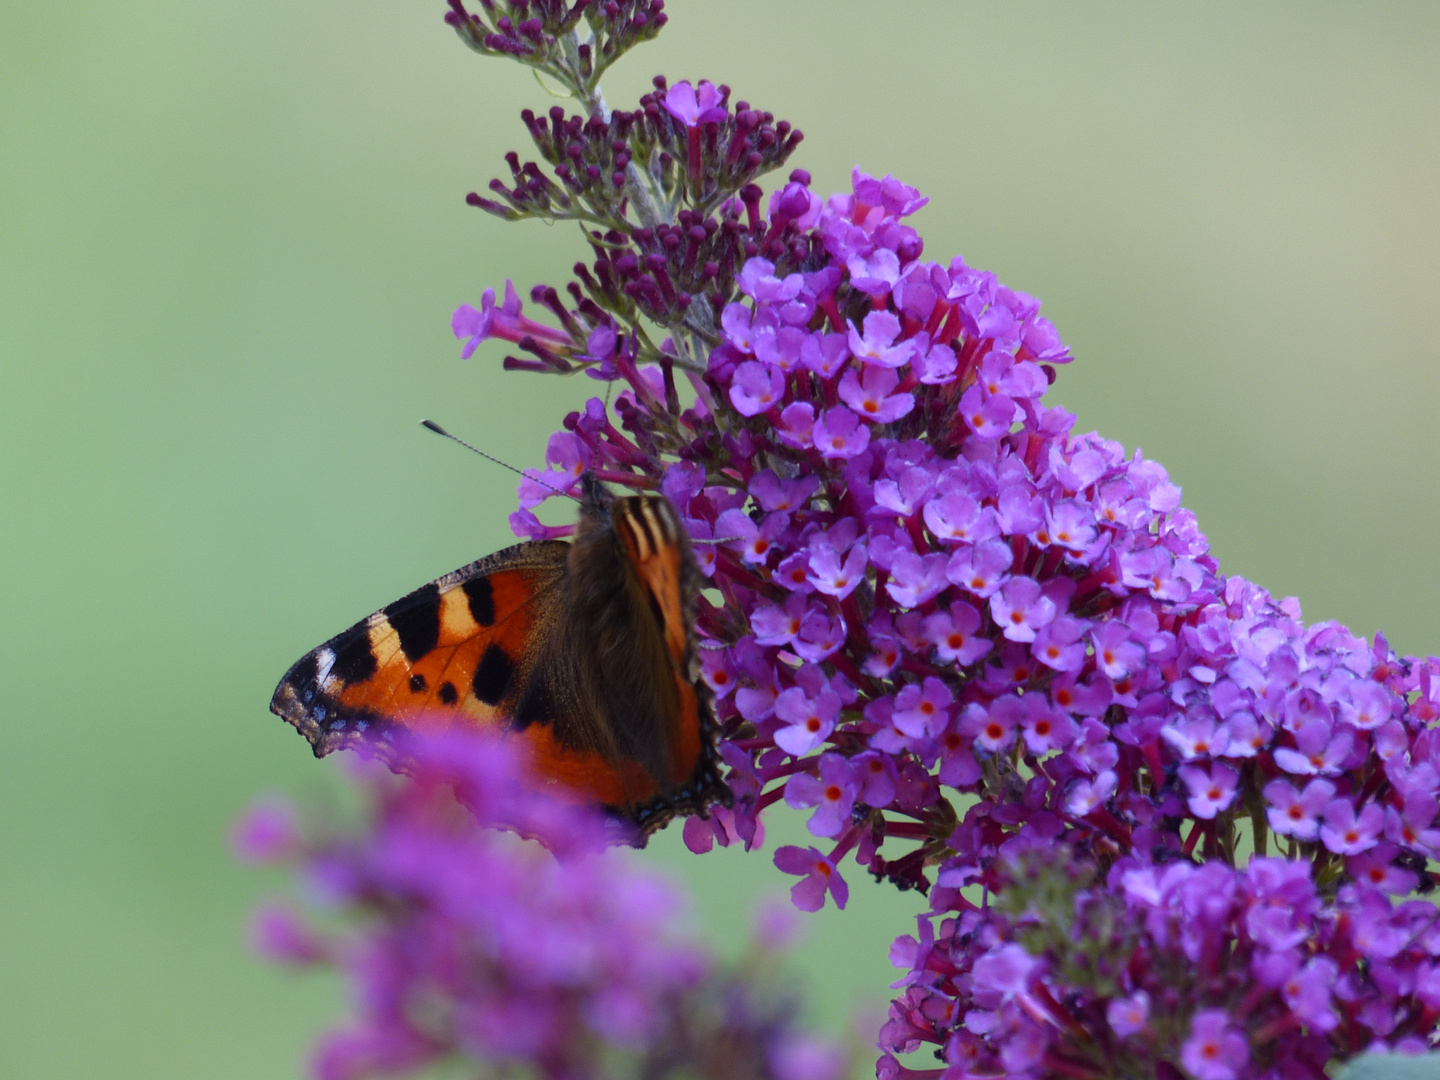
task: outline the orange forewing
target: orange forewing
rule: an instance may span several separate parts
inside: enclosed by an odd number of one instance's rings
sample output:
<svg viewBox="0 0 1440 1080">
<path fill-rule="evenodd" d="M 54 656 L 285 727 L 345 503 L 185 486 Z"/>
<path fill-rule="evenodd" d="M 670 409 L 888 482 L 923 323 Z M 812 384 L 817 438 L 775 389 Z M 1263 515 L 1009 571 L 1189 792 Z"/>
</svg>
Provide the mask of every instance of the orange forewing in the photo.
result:
<svg viewBox="0 0 1440 1080">
<path fill-rule="evenodd" d="M 563 575 L 566 543 L 517 545 L 444 576 L 351 627 L 297 661 L 278 686 L 270 707 L 308 737 L 318 756 L 360 741 L 372 741 L 396 730 L 451 725 L 500 729 L 505 721 L 504 701 L 511 689 L 501 677 L 508 666 L 513 682 L 531 649 L 537 621 Z"/>
<path fill-rule="evenodd" d="M 487 576 L 499 610 L 505 611 L 491 628 L 481 628 L 471 615 L 465 594 L 458 588 L 440 594 L 438 644 L 412 661 L 401 646 L 398 632 L 386 620 L 369 629 L 369 640 L 378 664 L 377 673 L 368 680 L 343 688 L 338 699 L 347 708 L 364 709 L 383 714 L 394 722 L 417 723 L 453 718 L 457 711 L 484 724 L 497 716 L 497 710 L 478 701 L 470 686 L 484 651 L 498 645 L 511 657 L 524 656 L 535 617 L 529 605 L 537 586 L 534 574 L 518 571 L 501 571 Z M 459 697 L 454 701 L 441 700 L 442 688 L 449 686 Z"/>
</svg>

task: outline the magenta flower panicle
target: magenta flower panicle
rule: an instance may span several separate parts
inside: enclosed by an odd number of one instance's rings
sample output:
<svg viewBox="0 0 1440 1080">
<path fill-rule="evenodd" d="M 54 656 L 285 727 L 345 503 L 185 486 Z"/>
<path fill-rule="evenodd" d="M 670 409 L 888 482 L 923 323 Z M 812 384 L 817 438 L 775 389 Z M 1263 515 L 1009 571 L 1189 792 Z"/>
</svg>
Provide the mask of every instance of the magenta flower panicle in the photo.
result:
<svg viewBox="0 0 1440 1080">
<path fill-rule="evenodd" d="M 922 949 L 880 1044 L 890 1054 L 927 1042 L 974 1070 L 1085 1069 L 1090 1047 L 1170 1033 L 1143 1051 L 1183 1072 L 1203 1059 L 1211 1077 L 1258 1078 L 1279 1062 L 1341 1060 L 1367 1046 L 1430 1030 L 1437 1018 L 1399 971 L 1431 962 L 1432 933 L 1395 890 L 1431 884 L 1425 861 L 1439 853 L 1440 740 L 1431 735 L 1438 662 L 1401 658 L 1330 623 L 1306 628 L 1295 605 L 1220 571 L 1164 468 L 1094 434 L 1075 435 L 1072 416 L 1044 399 L 1068 353 L 1034 300 L 962 262 L 930 263 L 905 217 L 924 200 L 910 187 L 855 172 L 852 193 L 813 201 L 798 178 L 791 215 L 775 199 L 751 233 L 755 250 L 732 270 L 739 293 L 711 297 L 721 318 L 690 408 L 656 390 L 678 358 L 614 371 L 625 389 L 613 424 L 600 401 L 565 420 L 588 462 L 618 484 L 666 491 L 697 538 L 724 538 L 705 570 L 724 606 L 703 605 L 696 628 L 727 690 L 715 696 L 736 803 L 728 822 L 686 827 L 692 849 L 759 835 L 760 813 L 778 800 L 802 810 L 826 849 L 785 847 L 774 855 L 801 909 L 845 902 L 847 856 L 875 877 L 928 893 L 933 949 Z M 1113 916 L 1142 928 L 1133 948 L 1173 952 L 1208 989 L 1080 976 L 1064 955 L 1038 959 L 1029 985 L 1002 1000 L 964 974 L 1001 942 L 1037 945 L 967 887 L 1004 894 L 1007 862 L 1033 849 L 1054 851 L 1135 908 Z M 1272 987 L 1260 1000 L 1246 960 L 1322 975 L 1335 963 L 1334 991 L 1324 1006 Z M 1170 1007 L 1175 994 L 1225 1010 L 1226 1024 Z M 1259 1023 L 1267 1034 L 1241 1057 L 1231 1034 Z M 1237 870 L 1242 833 L 1260 858 Z M 887 779 L 885 789 L 862 782 L 861 761 Z M 1296 895 L 1264 891 L 1279 874 Z M 1251 944 L 1220 950 L 1227 933 Z"/>
</svg>

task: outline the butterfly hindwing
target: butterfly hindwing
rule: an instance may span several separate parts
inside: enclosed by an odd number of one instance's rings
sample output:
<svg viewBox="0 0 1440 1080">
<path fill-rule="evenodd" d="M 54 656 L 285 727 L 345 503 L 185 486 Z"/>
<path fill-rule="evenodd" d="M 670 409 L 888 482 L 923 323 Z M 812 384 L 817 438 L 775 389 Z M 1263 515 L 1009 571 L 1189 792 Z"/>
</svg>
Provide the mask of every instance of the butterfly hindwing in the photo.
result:
<svg viewBox="0 0 1440 1080">
<path fill-rule="evenodd" d="M 695 763 L 694 750 L 678 762 L 676 732 L 683 703 L 674 677 L 676 665 L 666 645 L 663 620 L 625 545 L 620 511 L 630 500 L 616 502 L 614 516 L 598 504 L 583 509 L 580 530 L 572 547 L 560 605 L 563 615 L 538 643 L 539 657 L 516 708 L 516 722 L 525 725 L 548 717 L 553 723 L 553 735 L 561 745 L 582 749 L 623 765 L 615 779 L 622 784 L 620 804 L 632 806 L 683 787 Z"/>
<path fill-rule="evenodd" d="M 655 763 L 667 777 L 667 795 L 637 807 L 634 815 L 646 831 L 655 830 L 678 813 L 700 812 L 708 802 L 719 801 L 729 806 L 731 796 L 716 767 L 714 749 L 717 733 L 709 687 L 700 677 L 694 639 L 697 602 L 703 578 L 692 552 L 688 535 L 671 503 L 662 496 L 646 495 L 617 499 L 609 511 L 616 544 L 624 551 L 622 560 L 644 598 L 640 604 L 655 631 L 648 639 L 650 681 L 658 708 L 659 744 L 665 747 L 664 761 Z M 644 614 L 636 613 L 636 621 L 645 622 Z"/>
<path fill-rule="evenodd" d="M 651 497 L 634 497 L 619 500 L 611 513 L 615 531 L 626 549 L 627 559 L 647 595 L 649 608 L 660 629 L 661 643 L 669 662 L 669 680 L 674 687 L 675 708 L 669 713 L 671 722 L 667 737 L 671 750 L 670 770 L 673 782 L 689 777 L 689 771 L 701 750 L 701 727 L 691 719 L 699 712 L 706 686 L 699 678 L 692 631 L 701 577 L 689 545 L 689 539 L 668 500 Z M 706 718 L 710 712 L 706 698 Z"/>
</svg>

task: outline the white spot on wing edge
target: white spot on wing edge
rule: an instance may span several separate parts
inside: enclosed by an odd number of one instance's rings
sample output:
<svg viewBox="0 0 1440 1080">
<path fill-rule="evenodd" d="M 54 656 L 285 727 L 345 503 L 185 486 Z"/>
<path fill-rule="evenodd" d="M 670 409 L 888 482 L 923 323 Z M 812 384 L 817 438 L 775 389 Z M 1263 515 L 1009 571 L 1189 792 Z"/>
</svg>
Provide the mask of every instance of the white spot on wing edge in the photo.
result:
<svg viewBox="0 0 1440 1080">
<path fill-rule="evenodd" d="M 328 685 L 335 658 L 334 652 L 328 648 L 321 648 L 316 651 L 316 683 L 323 689 L 328 689 Z"/>
</svg>

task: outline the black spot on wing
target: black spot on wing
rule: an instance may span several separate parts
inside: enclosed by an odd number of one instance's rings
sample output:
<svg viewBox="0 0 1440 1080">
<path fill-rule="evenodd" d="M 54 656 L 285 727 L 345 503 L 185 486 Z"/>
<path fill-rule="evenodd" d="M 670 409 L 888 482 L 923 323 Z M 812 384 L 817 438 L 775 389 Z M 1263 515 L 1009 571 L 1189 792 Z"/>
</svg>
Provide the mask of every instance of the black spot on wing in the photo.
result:
<svg viewBox="0 0 1440 1080">
<path fill-rule="evenodd" d="M 440 598 L 438 586 L 431 582 L 383 609 L 385 616 L 398 635 L 401 648 L 408 660 L 413 663 L 433 650 L 438 642 L 440 627 Z"/>
<path fill-rule="evenodd" d="M 479 577 L 463 583 L 462 588 L 469 601 L 469 609 L 473 619 L 480 627 L 488 627 L 494 624 L 496 616 L 491 583 L 488 577 Z"/>
<path fill-rule="evenodd" d="M 458 693 L 454 685 L 448 681 L 444 681 L 439 688 L 439 696 L 442 702 L 447 705 L 452 705 L 456 703 L 458 699 Z"/>
<path fill-rule="evenodd" d="M 498 705 L 505 697 L 515 671 L 515 664 L 500 646 L 492 643 L 484 653 L 474 673 L 472 686 L 475 697 L 483 703 L 493 706 Z"/>
<path fill-rule="evenodd" d="M 427 683 L 423 675 L 418 673 L 411 676 L 409 682 L 409 687 L 412 693 L 421 693 L 425 691 L 427 687 Z"/>
<path fill-rule="evenodd" d="M 377 662 L 371 649 L 367 626 L 362 623 L 341 635 L 334 641 L 335 659 L 331 673 L 345 684 L 350 685 L 366 681 L 377 671 Z"/>
</svg>

